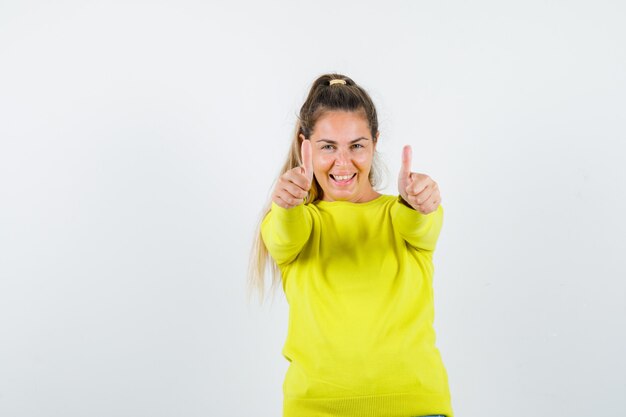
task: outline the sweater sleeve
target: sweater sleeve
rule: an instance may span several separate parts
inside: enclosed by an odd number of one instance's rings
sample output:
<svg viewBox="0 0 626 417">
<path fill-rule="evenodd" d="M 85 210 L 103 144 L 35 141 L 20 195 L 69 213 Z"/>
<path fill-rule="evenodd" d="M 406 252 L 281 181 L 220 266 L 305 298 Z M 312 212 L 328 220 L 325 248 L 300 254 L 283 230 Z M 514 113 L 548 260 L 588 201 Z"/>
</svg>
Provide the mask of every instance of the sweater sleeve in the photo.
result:
<svg viewBox="0 0 626 417">
<path fill-rule="evenodd" d="M 441 203 L 436 210 L 426 215 L 423 214 L 401 203 L 398 198 L 393 204 L 391 210 L 392 222 L 393 226 L 406 241 L 410 245 L 418 249 L 428 251 L 434 251 L 442 227 L 443 219 L 443 208 Z"/>
<path fill-rule="evenodd" d="M 296 258 L 311 235 L 312 227 L 312 218 L 309 209 L 303 204 L 297 206 L 289 209 L 286 209 L 272 202 L 271 209 L 263 220 L 261 227 L 261 232 L 264 243 L 272 257 L 278 265 L 286 264 L 291 262 Z"/>
</svg>

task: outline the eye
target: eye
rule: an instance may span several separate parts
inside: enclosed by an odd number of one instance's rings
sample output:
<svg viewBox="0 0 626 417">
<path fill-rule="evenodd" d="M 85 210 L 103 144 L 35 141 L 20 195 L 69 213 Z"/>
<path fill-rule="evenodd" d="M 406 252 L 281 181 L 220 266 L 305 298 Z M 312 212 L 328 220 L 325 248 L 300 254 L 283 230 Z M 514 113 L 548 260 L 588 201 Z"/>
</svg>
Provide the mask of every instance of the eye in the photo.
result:
<svg viewBox="0 0 626 417">
<path fill-rule="evenodd" d="M 356 146 L 354 147 L 358 146 L 362 148 L 364 147 L 360 144 L 355 144 L 352 146 Z"/>
<path fill-rule="evenodd" d="M 323 146 L 322 145 L 321 149 L 327 149 L 327 147 L 331 147 L 333 146 L 328 144 Z"/>
</svg>

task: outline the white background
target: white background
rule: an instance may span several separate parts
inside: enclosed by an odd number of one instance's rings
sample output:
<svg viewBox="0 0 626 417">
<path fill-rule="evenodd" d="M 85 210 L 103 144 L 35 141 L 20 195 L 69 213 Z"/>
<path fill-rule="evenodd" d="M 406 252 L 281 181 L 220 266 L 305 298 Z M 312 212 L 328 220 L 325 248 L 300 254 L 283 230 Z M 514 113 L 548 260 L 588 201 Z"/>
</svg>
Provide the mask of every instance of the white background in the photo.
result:
<svg viewBox="0 0 626 417">
<path fill-rule="evenodd" d="M 234 2 L 221 4 L 199 1 L 48 2 L 2 1 L 0 9 L 0 415 L 9 417 L 62 416 L 279 416 L 282 409 L 282 383 L 288 362 L 281 356 L 289 310 L 281 291 L 262 306 L 246 302 L 245 289 L 247 261 L 255 225 L 287 152 L 296 115 L 315 77 L 334 70 L 351 77 L 371 94 L 380 114 L 380 151 L 388 170 L 385 193 L 394 195 L 403 144 L 413 145 L 413 171 L 430 174 L 440 185 L 446 215 L 435 258 L 436 340 L 448 371 L 454 411 L 459 416 L 621 415 L 626 407 L 625 161 L 626 67 L 626 6 L 620 1 L 572 1 Z"/>
</svg>

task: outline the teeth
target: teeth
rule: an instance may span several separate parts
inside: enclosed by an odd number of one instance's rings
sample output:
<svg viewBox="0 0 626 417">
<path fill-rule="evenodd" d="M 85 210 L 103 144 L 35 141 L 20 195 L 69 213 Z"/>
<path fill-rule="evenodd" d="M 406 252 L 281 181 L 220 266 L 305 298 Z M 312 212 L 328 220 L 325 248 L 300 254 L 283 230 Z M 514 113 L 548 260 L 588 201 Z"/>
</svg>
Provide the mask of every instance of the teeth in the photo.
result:
<svg viewBox="0 0 626 417">
<path fill-rule="evenodd" d="M 346 180 L 352 178 L 353 175 L 348 175 L 344 176 L 334 176 L 334 177 L 337 181 L 341 181 Z"/>
</svg>

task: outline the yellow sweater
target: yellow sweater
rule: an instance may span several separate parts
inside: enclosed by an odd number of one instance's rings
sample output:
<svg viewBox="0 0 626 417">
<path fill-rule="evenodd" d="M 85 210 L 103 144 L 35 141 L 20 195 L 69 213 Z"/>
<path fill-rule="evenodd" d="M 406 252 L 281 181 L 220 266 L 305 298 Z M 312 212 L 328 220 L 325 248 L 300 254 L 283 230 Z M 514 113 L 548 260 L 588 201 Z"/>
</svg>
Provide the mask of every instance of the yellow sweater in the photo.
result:
<svg viewBox="0 0 626 417">
<path fill-rule="evenodd" d="M 446 369 L 435 344 L 432 257 L 443 221 L 443 206 L 426 216 L 400 203 L 397 196 L 382 195 L 370 202 L 320 201 L 286 210 L 272 202 L 272 209 L 263 220 L 261 230 L 264 243 L 281 270 L 283 287 L 289 306 L 289 322 L 286 342 L 282 354 L 290 362 L 283 385 L 283 417 L 407 417 L 437 414 L 453 417 Z"/>
</svg>

